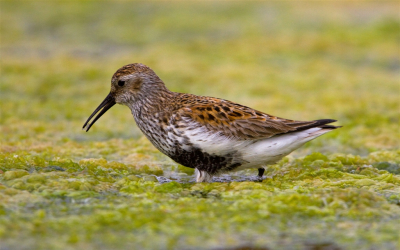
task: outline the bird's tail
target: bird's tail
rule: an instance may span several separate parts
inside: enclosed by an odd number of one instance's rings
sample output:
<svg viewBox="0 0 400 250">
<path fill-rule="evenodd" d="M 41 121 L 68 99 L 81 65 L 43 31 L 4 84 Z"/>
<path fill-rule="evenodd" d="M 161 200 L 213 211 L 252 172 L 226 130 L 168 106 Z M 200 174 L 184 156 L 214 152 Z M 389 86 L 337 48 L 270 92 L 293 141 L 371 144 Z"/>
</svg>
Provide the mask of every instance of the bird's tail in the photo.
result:
<svg viewBox="0 0 400 250">
<path fill-rule="evenodd" d="M 306 126 L 301 126 L 297 127 L 296 131 L 303 131 L 312 128 L 321 128 L 327 130 L 331 130 L 343 127 L 341 126 L 327 125 L 330 123 L 336 122 L 336 120 L 332 119 L 321 119 L 319 120 L 315 120 L 314 123 L 305 125 Z"/>
</svg>

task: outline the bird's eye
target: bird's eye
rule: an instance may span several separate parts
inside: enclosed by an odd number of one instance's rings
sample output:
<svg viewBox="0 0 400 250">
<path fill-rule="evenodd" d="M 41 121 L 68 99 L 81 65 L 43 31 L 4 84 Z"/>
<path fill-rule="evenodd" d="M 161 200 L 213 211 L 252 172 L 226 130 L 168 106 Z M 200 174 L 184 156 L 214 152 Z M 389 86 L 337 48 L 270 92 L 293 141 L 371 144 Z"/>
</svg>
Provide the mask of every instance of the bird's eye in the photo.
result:
<svg viewBox="0 0 400 250">
<path fill-rule="evenodd" d="M 125 81 L 121 80 L 119 80 L 118 83 L 119 86 L 123 86 L 125 83 Z"/>
</svg>

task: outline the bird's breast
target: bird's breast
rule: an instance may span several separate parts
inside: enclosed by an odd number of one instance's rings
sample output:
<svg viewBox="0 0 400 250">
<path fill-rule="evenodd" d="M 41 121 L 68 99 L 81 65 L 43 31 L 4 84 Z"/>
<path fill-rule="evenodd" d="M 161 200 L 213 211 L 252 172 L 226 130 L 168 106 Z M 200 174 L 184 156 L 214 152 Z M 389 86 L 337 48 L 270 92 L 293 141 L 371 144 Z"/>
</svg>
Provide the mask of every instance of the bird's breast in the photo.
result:
<svg viewBox="0 0 400 250">
<path fill-rule="evenodd" d="M 165 122 L 162 116 L 155 114 L 143 120 L 143 117 L 139 119 L 135 118 L 137 125 L 154 146 L 163 153 L 178 163 L 187 167 L 196 168 L 212 173 L 216 173 L 222 171 L 227 171 L 232 170 L 240 166 L 242 163 L 235 152 L 228 152 L 216 150 L 215 151 L 204 148 L 204 144 L 198 142 L 199 137 L 194 136 L 190 133 L 187 133 L 188 130 L 184 127 L 185 125 L 181 123 Z M 212 138 L 204 138 L 199 135 L 204 141 L 208 141 L 206 139 L 212 140 Z"/>
</svg>

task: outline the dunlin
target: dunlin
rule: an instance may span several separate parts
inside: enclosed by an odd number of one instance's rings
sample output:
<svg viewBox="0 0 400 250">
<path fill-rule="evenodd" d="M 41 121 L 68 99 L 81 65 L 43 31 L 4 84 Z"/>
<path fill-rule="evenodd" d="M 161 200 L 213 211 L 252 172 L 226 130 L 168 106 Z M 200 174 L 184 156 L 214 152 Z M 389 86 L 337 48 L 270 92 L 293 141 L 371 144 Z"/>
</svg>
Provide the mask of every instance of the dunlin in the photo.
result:
<svg viewBox="0 0 400 250">
<path fill-rule="evenodd" d="M 155 147 L 176 162 L 186 167 L 195 168 L 196 182 L 206 182 L 211 180 L 212 176 L 228 171 L 252 168 L 258 168 L 258 175 L 261 179 L 264 172 L 263 166 L 275 163 L 307 142 L 338 127 L 327 124 L 337 121 L 332 119 L 324 119 L 309 121 L 299 121 L 276 117 L 230 101 L 216 98 L 173 92 L 167 89 L 163 81 L 157 76 L 153 70 L 142 64 L 137 63 L 124 66 L 116 71 L 111 80 L 111 92 L 91 115 L 83 126 L 88 131 L 95 122 L 109 109 L 117 103 L 129 107 L 139 128 Z M 89 125 L 89 122 L 97 112 L 98 114 Z"/>
</svg>

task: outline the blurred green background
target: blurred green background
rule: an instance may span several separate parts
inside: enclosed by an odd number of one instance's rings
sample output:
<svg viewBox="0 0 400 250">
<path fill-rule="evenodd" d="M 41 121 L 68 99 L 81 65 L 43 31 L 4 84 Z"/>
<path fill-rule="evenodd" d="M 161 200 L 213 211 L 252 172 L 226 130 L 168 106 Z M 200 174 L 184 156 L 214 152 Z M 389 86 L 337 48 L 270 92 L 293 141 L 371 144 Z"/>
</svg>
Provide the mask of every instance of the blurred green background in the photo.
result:
<svg viewBox="0 0 400 250">
<path fill-rule="evenodd" d="M 217 97 L 237 102 L 277 116 L 300 120 L 328 118 L 337 119 L 342 128 L 315 140 L 293 154 L 297 158 L 316 151 L 329 155 L 338 154 L 352 154 L 362 166 L 362 158 L 374 153 L 382 154 L 380 160 L 398 168 L 400 160 L 400 31 L 399 2 L 299 2 L 295 3 L 261 2 L 189 2 L 53 1 L 0 1 L 0 55 L 1 155 L 0 176 L 2 195 L 0 236 L 5 246 L 17 246 L 28 249 L 32 245 L 38 248 L 55 247 L 66 248 L 76 246 L 94 248 L 104 243 L 104 248 L 116 246 L 135 246 L 136 242 L 119 242 L 118 237 L 130 237 L 128 233 L 109 234 L 103 239 L 93 236 L 74 235 L 74 226 L 67 223 L 72 217 L 82 219 L 91 208 L 74 210 L 63 203 L 69 214 L 64 218 L 66 233 L 58 240 L 49 238 L 58 218 L 57 213 L 47 217 L 41 213 L 50 213 L 39 204 L 52 204 L 54 212 L 59 209 L 57 202 L 64 201 L 72 187 L 65 187 L 66 193 L 47 196 L 40 185 L 27 186 L 29 179 L 21 179 L 21 185 L 9 182 L 13 178 L 22 178 L 25 174 L 7 177 L 6 172 L 20 169 L 40 176 L 42 169 L 57 162 L 77 163 L 83 169 L 70 171 L 71 176 L 53 176 L 39 183 L 47 186 L 50 178 L 77 178 L 75 174 L 85 171 L 81 160 L 93 158 L 135 165 L 137 169 L 166 176 L 166 166 L 177 166 L 156 151 L 144 138 L 136 126 L 128 108 L 117 105 L 100 119 L 88 134 L 81 130 L 82 124 L 108 93 L 112 74 L 122 65 L 138 62 L 148 65 L 162 78 L 170 90 Z M 235 241 L 235 230 L 226 228 L 207 228 L 215 235 L 202 235 L 204 244 L 199 246 L 197 240 L 184 238 L 182 232 L 156 239 L 166 244 L 151 243 L 151 227 L 142 232 L 141 246 L 152 248 L 203 248 L 241 245 L 247 239 Z M 376 246 L 396 247 L 389 236 L 383 235 L 376 240 L 349 243 L 338 233 L 327 240 L 339 245 L 365 247 L 375 242 Z M 292 226 L 299 230 L 288 233 L 296 240 L 281 243 L 290 249 L 297 242 L 303 242 L 322 235 L 318 228 L 310 234 L 299 236 L 304 223 Z M 91 191 L 105 198 L 116 187 L 111 184 Z M 127 174 L 122 171 L 119 177 L 112 177 L 112 184 Z M 175 173 L 186 172 L 191 175 L 190 169 L 178 168 Z M 271 246 L 278 246 L 280 241 L 269 239 Z M 284 229 L 287 225 L 282 220 L 274 218 Z M 95 178 L 100 172 L 83 172 Z M 255 237 L 262 231 L 255 229 L 251 234 Z M 390 189 L 394 195 L 399 195 L 399 189 Z M 230 243 L 222 244 L 229 233 Z M 56 186 L 45 187 L 51 189 L 62 189 Z M 114 196 L 106 201 L 114 203 Z M 181 225 L 189 231 L 189 225 Z M 285 232 L 282 228 L 273 232 Z M 308 246 L 300 243 L 300 249 Z M 341 230 L 349 228 L 346 223 Z M 109 221 L 99 227 L 106 227 Z"/>
</svg>

